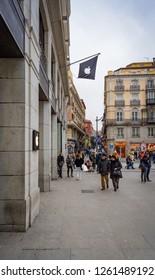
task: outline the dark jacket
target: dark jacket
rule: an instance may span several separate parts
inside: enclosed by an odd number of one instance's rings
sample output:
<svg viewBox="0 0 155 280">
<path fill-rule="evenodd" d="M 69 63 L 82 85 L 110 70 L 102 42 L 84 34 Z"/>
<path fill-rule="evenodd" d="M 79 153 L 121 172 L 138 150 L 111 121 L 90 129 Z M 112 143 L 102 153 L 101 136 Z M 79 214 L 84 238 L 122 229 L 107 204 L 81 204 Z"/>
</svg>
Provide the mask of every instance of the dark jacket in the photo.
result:
<svg viewBox="0 0 155 280">
<path fill-rule="evenodd" d="M 64 157 L 61 155 L 59 155 L 57 159 L 57 165 L 59 166 L 63 166 L 64 162 Z"/>
<path fill-rule="evenodd" d="M 110 164 L 110 177 L 111 179 L 115 178 L 114 173 L 115 170 L 121 170 L 122 169 L 122 165 L 120 161 L 117 159 L 115 161 L 111 161 Z"/>
<path fill-rule="evenodd" d="M 81 167 L 84 162 L 83 158 L 77 158 L 76 157 L 75 162 L 76 167 Z"/>
<path fill-rule="evenodd" d="M 141 159 L 140 163 L 140 167 L 141 166 L 145 168 L 150 168 L 151 166 L 151 162 L 149 158 L 144 155 L 145 156 Z"/>
<path fill-rule="evenodd" d="M 110 169 L 110 163 L 108 159 L 107 158 L 103 159 L 101 158 L 98 164 L 98 169 L 100 174 L 103 175 L 107 175 L 109 173 Z"/>
</svg>

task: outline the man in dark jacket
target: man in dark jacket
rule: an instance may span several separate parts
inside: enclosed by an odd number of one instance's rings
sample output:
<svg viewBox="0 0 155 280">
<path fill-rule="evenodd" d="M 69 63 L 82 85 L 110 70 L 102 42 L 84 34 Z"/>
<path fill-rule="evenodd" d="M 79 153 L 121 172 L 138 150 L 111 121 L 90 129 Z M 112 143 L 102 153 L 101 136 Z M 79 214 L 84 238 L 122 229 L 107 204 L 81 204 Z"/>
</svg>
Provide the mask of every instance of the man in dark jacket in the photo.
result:
<svg viewBox="0 0 155 280">
<path fill-rule="evenodd" d="M 98 168 L 99 172 L 101 175 L 101 186 L 102 186 L 101 190 L 104 190 L 105 188 L 105 184 L 108 189 L 109 187 L 109 180 L 108 175 L 110 171 L 110 164 L 106 154 L 104 153 L 103 153 L 100 160 L 98 164 Z"/>
</svg>

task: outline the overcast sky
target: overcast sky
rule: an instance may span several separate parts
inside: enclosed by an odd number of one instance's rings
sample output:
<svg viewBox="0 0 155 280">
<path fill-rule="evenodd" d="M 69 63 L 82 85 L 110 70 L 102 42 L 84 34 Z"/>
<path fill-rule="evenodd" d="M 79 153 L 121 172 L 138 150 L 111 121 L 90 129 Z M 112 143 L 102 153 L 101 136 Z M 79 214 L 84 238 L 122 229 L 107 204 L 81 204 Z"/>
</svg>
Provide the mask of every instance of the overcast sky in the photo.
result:
<svg viewBox="0 0 155 280">
<path fill-rule="evenodd" d="M 155 0 L 71 0 L 70 34 L 70 63 L 97 53 L 101 53 L 98 58 L 95 80 L 77 79 L 79 68 L 79 63 L 72 66 L 73 80 L 80 97 L 84 100 L 86 107 L 86 118 L 91 120 L 95 129 L 95 120 L 97 115 L 100 118 L 103 114 L 104 79 L 105 76 L 109 70 L 114 70 L 127 65 L 133 62 L 146 61 L 152 61 L 153 57 L 155 57 Z"/>
</svg>

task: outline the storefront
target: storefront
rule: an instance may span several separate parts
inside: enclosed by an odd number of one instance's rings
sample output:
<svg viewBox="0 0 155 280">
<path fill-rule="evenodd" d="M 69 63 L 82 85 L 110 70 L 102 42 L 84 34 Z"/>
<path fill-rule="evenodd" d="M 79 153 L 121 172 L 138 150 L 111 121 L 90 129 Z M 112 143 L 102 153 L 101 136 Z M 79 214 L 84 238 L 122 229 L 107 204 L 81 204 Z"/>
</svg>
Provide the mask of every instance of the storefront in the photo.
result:
<svg viewBox="0 0 155 280">
<path fill-rule="evenodd" d="M 115 148 L 117 152 L 120 156 L 121 158 L 125 158 L 126 154 L 125 156 L 125 153 L 127 142 L 115 142 Z"/>
</svg>

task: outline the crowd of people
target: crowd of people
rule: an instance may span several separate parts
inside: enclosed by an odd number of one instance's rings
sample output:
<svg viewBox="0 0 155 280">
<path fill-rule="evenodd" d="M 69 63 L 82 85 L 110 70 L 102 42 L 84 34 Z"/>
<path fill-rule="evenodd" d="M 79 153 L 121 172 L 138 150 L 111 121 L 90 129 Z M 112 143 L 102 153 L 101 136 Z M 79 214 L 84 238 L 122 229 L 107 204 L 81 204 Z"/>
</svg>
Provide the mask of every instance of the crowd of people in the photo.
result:
<svg viewBox="0 0 155 280">
<path fill-rule="evenodd" d="M 109 177 L 112 181 L 112 184 L 115 192 L 119 189 L 119 179 L 122 178 L 122 165 L 117 151 L 115 151 L 111 154 L 107 154 L 103 151 L 96 152 L 92 150 L 87 150 L 82 151 L 78 151 L 76 154 L 72 153 L 68 154 L 66 160 L 65 160 L 63 155 L 64 154 L 60 153 L 57 159 L 58 172 L 58 176 L 62 179 L 62 168 L 65 162 L 67 167 L 67 177 L 74 177 L 73 172 L 76 168 L 76 179 L 81 181 L 82 170 L 90 172 L 97 172 L 101 177 L 101 190 L 105 190 L 105 188 L 109 188 Z M 150 173 L 151 165 L 151 157 L 148 151 L 139 153 L 139 167 L 141 170 L 141 182 L 151 181 L 149 177 Z M 135 156 L 133 152 L 132 152 L 127 155 L 125 168 L 129 169 L 130 168 L 135 169 L 134 164 L 135 160 Z"/>
</svg>

